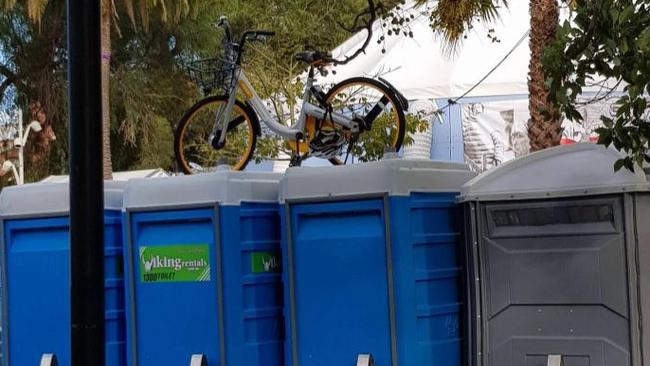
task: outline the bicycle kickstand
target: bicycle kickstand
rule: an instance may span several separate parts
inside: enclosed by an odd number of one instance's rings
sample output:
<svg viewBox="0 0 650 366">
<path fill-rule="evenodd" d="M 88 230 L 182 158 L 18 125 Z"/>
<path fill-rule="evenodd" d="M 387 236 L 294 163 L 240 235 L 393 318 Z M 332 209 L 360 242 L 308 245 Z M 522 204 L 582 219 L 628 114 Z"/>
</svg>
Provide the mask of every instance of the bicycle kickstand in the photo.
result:
<svg viewBox="0 0 650 366">
<path fill-rule="evenodd" d="M 353 150 L 354 146 L 358 140 L 358 136 L 356 135 L 350 139 L 350 140 L 348 144 L 348 148 L 344 162 L 344 164 L 347 164 L 348 159 L 350 156 L 351 151 Z"/>
<path fill-rule="evenodd" d="M 290 160 L 289 167 L 300 167 L 303 161 L 307 154 L 303 155 L 300 154 L 300 146 L 301 136 L 297 135 L 296 136 L 296 150 L 294 154 L 292 155 Z"/>
<path fill-rule="evenodd" d="M 296 153 L 292 155 L 290 160 L 289 167 L 297 167 L 301 166 L 302 160 L 303 159 L 302 156 L 297 153 Z"/>
</svg>

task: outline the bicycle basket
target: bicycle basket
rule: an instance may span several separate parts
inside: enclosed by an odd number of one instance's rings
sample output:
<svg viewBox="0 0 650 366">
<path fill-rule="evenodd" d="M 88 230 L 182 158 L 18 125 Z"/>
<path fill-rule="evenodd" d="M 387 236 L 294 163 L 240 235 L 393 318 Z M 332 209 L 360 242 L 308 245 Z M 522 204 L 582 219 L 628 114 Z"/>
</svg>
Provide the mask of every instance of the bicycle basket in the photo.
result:
<svg viewBox="0 0 650 366">
<path fill-rule="evenodd" d="M 187 62 L 185 66 L 191 80 L 198 85 L 205 94 L 209 94 L 214 90 L 221 89 L 225 94 L 230 94 L 234 88 L 236 80 L 235 75 L 237 68 L 235 64 L 220 58 L 205 59 Z"/>
</svg>

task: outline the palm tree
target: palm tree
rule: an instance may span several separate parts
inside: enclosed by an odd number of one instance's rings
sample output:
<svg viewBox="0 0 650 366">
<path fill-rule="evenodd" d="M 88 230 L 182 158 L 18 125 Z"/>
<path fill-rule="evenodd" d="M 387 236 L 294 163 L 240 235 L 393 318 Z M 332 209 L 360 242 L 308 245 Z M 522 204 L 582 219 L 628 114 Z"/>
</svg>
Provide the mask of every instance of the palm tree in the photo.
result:
<svg viewBox="0 0 650 366">
<path fill-rule="evenodd" d="M 101 66 L 102 124 L 103 167 L 103 176 L 105 180 L 112 180 L 113 173 L 110 140 L 110 73 L 111 49 L 111 24 L 113 9 L 113 0 L 102 0 L 101 15 Z"/>
<path fill-rule="evenodd" d="M 536 151 L 560 144 L 562 133 L 561 123 L 554 112 L 545 83 L 545 76 L 542 61 L 542 56 L 545 49 L 555 38 L 555 33 L 558 26 L 559 10 L 558 0 L 529 0 L 531 20 L 530 27 L 530 46 L 531 56 L 529 68 L 529 109 L 531 118 L 528 123 L 528 128 L 531 150 Z M 459 45 L 463 36 L 476 20 L 491 21 L 498 17 L 498 12 L 501 6 L 507 6 L 508 0 L 439 0 L 434 6 L 431 13 L 431 24 L 434 30 L 440 31 L 448 46 L 452 49 Z M 418 3 L 427 3 L 429 0 L 417 0 Z"/>
<path fill-rule="evenodd" d="M 115 5 L 114 0 L 101 0 L 102 4 L 101 11 L 101 53 L 102 107 L 103 161 L 103 179 L 112 180 L 112 162 L 110 144 L 110 75 L 111 49 L 111 29 L 115 11 Z M 189 13 L 189 0 L 176 0 L 171 2 L 174 8 L 168 10 L 165 1 L 155 0 L 138 0 L 139 14 L 138 18 L 134 9 L 134 0 L 123 0 L 124 6 L 129 17 L 135 27 L 137 19 L 141 22 L 143 29 L 148 30 L 150 8 L 156 8 L 159 12 L 159 16 L 164 21 L 168 21 L 170 12 L 175 20 Z M 33 22 L 39 23 L 50 0 L 20 0 L 28 16 Z M 0 0 L 0 11 L 12 9 L 19 1 L 19 0 Z"/>
<path fill-rule="evenodd" d="M 553 106 L 549 99 L 549 93 L 545 85 L 545 74 L 542 62 L 543 51 L 555 40 L 555 35 L 559 22 L 559 8 L 557 0 L 530 0 L 531 25 L 530 30 L 530 44 L 531 56 L 529 68 L 529 110 L 531 118 L 528 123 L 528 132 L 530 141 L 531 151 L 536 151 L 561 144 L 562 132 L 561 121 L 555 115 Z"/>
</svg>

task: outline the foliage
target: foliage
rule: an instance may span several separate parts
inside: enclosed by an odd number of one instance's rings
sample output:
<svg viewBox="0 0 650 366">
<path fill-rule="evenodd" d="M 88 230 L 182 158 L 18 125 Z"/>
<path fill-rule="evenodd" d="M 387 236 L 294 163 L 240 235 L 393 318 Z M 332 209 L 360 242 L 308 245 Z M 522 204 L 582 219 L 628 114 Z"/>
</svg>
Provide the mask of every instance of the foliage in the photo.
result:
<svg viewBox="0 0 650 366">
<path fill-rule="evenodd" d="M 49 27 L 40 27 L 32 23 L 27 17 L 27 13 L 20 2 L 11 10 L 0 12 L 0 52 L 3 56 L 0 65 L 0 74 L 4 77 L 5 89 L 0 87 L 0 101 L 5 106 L 12 104 L 23 109 L 25 118 L 33 117 L 28 112 L 29 106 L 36 102 L 42 107 L 46 114 L 44 127 L 53 129 L 56 133 L 57 140 L 51 144 L 43 143 L 42 134 L 30 134 L 30 141 L 25 150 L 26 159 L 26 181 L 31 181 L 50 174 L 59 174 L 65 172 L 66 148 L 67 134 L 63 132 L 67 117 L 66 107 L 65 60 L 64 1 L 58 1 L 51 4 L 42 16 L 42 20 L 47 23 Z M 10 158 L 5 154 L 1 160 Z"/>
<path fill-rule="evenodd" d="M 24 7 L 25 12 L 29 18 L 33 21 L 40 22 L 43 16 L 48 3 L 48 0 L 24 0 L 19 2 L 18 0 L 0 0 L 0 9 L 7 11 L 12 9 L 20 3 L 21 6 Z"/>
<path fill-rule="evenodd" d="M 111 119 L 113 123 L 112 132 L 112 143 L 116 169 L 123 170 L 138 168 L 146 168 L 161 167 L 168 169 L 172 167 L 173 153 L 173 123 L 177 116 L 181 114 L 184 108 L 189 106 L 189 102 L 195 94 L 192 86 L 184 82 L 184 77 L 178 72 L 170 70 L 166 73 L 159 70 L 152 70 L 121 65 L 114 73 L 111 79 L 115 86 L 111 88 Z M 119 151 L 126 148 L 129 154 Z"/>
<path fill-rule="evenodd" d="M 352 152 L 355 156 L 359 157 L 360 161 L 365 162 L 377 160 L 381 158 L 384 154 L 387 146 L 386 141 L 393 137 L 386 134 L 387 128 L 376 128 L 375 125 L 386 126 L 389 119 L 387 114 L 384 114 L 373 122 L 373 129 L 363 134 L 359 138 L 359 143 L 354 146 Z M 406 120 L 405 130 L 406 130 L 403 146 L 407 146 L 413 143 L 412 134 L 420 132 L 425 132 L 429 127 L 429 122 L 419 114 L 409 114 L 405 116 Z"/>
<path fill-rule="evenodd" d="M 212 21 L 214 15 L 210 13 L 207 1 L 196 1 L 192 7 L 198 11 L 192 19 L 183 18 L 173 22 L 166 22 L 160 17 L 153 17 L 148 24 L 150 32 L 135 28 L 125 6 L 126 2 L 118 2 L 115 11 L 115 27 L 121 30 L 118 37 L 113 37 L 113 52 L 111 66 L 111 93 L 114 101 L 111 105 L 112 126 L 111 133 L 116 152 L 114 158 L 116 167 L 120 169 L 131 169 L 145 166 L 171 168 L 171 141 L 166 148 L 164 143 L 171 137 L 173 125 L 184 111 L 196 98 L 196 91 L 176 65 L 177 52 L 184 47 L 195 47 L 210 43 L 205 31 L 198 30 L 193 21 L 198 21 L 204 25 Z M 34 101 L 40 102 L 47 114 L 47 124 L 53 127 L 58 139 L 45 149 L 35 144 L 28 146 L 28 157 L 39 156 L 39 159 L 27 158 L 27 181 L 39 180 L 50 174 L 63 174 L 67 168 L 67 114 L 66 85 L 65 2 L 61 0 L 51 0 L 41 16 L 41 24 L 47 24 L 46 28 L 29 20 L 21 0 L 10 10 L 0 11 L 0 52 L 4 57 L 0 58 L 0 74 L 4 75 L 4 80 L 10 80 L 15 93 L 5 98 L 5 103 L 11 102 L 24 110 Z M 31 139 L 40 136 L 36 133 Z M 162 126 L 163 119 L 166 127 Z"/>
<path fill-rule="evenodd" d="M 616 170 L 625 167 L 632 170 L 635 164 L 641 165 L 645 162 L 650 162 L 650 153 L 648 143 L 650 136 L 650 126 L 647 112 L 648 104 L 645 93 L 650 93 L 650 3 L 646 0 L 576 0 L 573 5 L 575 18 L 573 22 L 565 22 L 557 31 L 557 41 L 545 52 L 544 63 L 546 68 L 547 84 L 551 91 L 552 100 L 560 112 L 570 119 L 579 121 L 583 119 L 577 108 L 577 99 L 586 86 L 601 86 L 603 90 L 595 99 L 603 99 L 612 94 L 613 86 L 605 84 L 603 80 L 609 79 L 624 85 L 624 95 L 618 100 L 614 118 L 601 117 L 605 127 L 598 130 L 600 143 L 607 146 L 613 145 L 616 149 L 626 152 L 628 156 L 616 163 Z"/>
<path fill-rule="evenodd" d="M 177 21 L 190 13 L 190 7 L 189 0 L 138 0 L 135 2 L 132 0 L 123 0 L 122 4 L 134 27 L 139 19 L 144 28 L 147 29 L 150 19 L 149 13 L 153 9 L 159 10 L 160 15 L 160 19 L 166 22 L 169 20 Z M 0 0 L 0 11 L 9 11 L 18 6 L 22 7 L 25 13 L 31 21 L 40 24 L 43 20 L 47 8 L 51 0 Z M 115 4 L 115 0 L 101 0 L 104 1 L 110 1 L 112 6 Z"/>
<path fill-rule="evenodd" d="M 159 15 L 158 19 L 165 23 L 170 21 L 177 22 L 186 16 L 190 14 L 191 9 L 189 0 L 137 0 L 137 4 L 132 0 L 123 0 L 122 4 L 126 13 L 131 21 L 133 26 L 137 26 L 137 19 L 139 19 L 144 29 L 148 31 L 150 20 L 150 13 L 152 9 L 156 10 Z M 104 1 L 110 1 L 114 3 L 115 0 L 101 0 Z M 195 11 L 198 8 L 194 7 Z"/>
<path fill-rule="evenodd" d="M 113 57 L 111 67 L 111 105 L 112 139 L 114 167 L 118 170 L 161 167 L 170 170 L 173 166 L 173 131 L 178 120 L 198 97 L 197 91 L 194 85 L 188 81 L 184 70 L 177 68 L 177 60 L 183 52 L 212 45 L 213 32 L 209 28 L 214 16 L 210 2 L 194 2 L 193 5 L 197 12 L 196 16 L 181 19 L 176 22 L 166 22 L 161 18 L 150 19 L 149 31 L 145 32 L 123 23 L 121 36 L 113 40 Z M 119 15 L 127 9 L 118 7 Z M 118 19 L 129 19 L 121 15 Z"/>
<path fill-rule="evenodd" d="M 110 103 L 112 155 L 115 170 L 158 167 L 173 169 L 171 144 L 174 130 L 183 113 L 201 97 L 200 91 L 189 80 L 184 69 L 184 60 L 215 56 L 219 51 L 221 36 L 213 25 L 220 15 L 228 15 L 239 36 L 246 29 L 271 29 L 278 33 L 268 44 L 252 43 L 245 58 L 245 67 L 253 84 L 263 97 L 272 101 L 279 116 L 290 119 L 301 92 L 301 85 L 295 81 L 305 70 L 305 66 L 295 61 L 292 56 L 306 45 L 325 50 L 331 49 L 350 36 L 350 32 L 360 30 L 371 17 L 366 11 L 370 0 L 279 0 L 275 1 L 257 0 L 126 0 L 115 1 L 110 81 Z M 25 110 L 32 102 L 40 102 L 47 115 L 47 124 L 55 130 L 57 140 L 48 145 L 34 144 L 26 154 L 30 156 L 26 163 L 27 181 L 37 180 L 51 174 L 65 174 L 67 170 L 67 117 L 65 0 L 0 0 L 0 105 L 13 104 Z M 258 141 L 258 160 L 277 157 L 284 146 L 279 140 L 266 136 Z M 386 10 L 402 0 L 384 0 L 371 2 L 379 9 L 377 14 L 386 16 Z M 149 12 L 158 12 L 157 16 L 150 16 Z"/>
</svg>

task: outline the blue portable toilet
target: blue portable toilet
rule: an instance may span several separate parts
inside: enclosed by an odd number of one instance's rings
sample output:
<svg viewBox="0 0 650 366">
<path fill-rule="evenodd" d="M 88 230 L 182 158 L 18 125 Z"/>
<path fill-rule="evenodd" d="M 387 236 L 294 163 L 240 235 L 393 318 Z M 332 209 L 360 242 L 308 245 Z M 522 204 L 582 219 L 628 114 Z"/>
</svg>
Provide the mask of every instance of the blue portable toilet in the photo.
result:
<svg viewBox="0 0 650 366">
<path fill-rule="evenodd" d="M 293 168 L 288 170 L 281 184 L 285 303 L 287 366 L 352 365 L 370 365 L 373 358 L 375 365 L 408 366 L 416 365 L 461 366 L 463 340 L 460 323 L 463 306 L 461 242 L 462 214 L 455 200 L 461 186 L 475 175 L 463 164 L 442 162 L 391 159 L 371 163 L 337 167 L 307 168 Z"/>
<path fill-rule="evenodd" d="M 279 214 L 277 199 L 280 174 L 220 171 L 213 174 L 130 181 L 125 193 L 127 305 L 128 345 L 128 366 L 189 365 L 192 359 L 204 359 L 208 365 L 283 366 L 283 333 Z"/>
<path fill-rule="evenodd" d="M 0 218 L 2 222 L 2 290 L 3 366 L 38 365 L 44 354 L 56 354 L 59 366 L 71 365 L 70 323 L 69 185 L 65 183 L 38 183 L 4 188 L 0 196 Z M 125 366 L 125 334 L 121 211 L 124 182 L 105 182 L 105 310 L 106 366 Z"/>
</svg>

